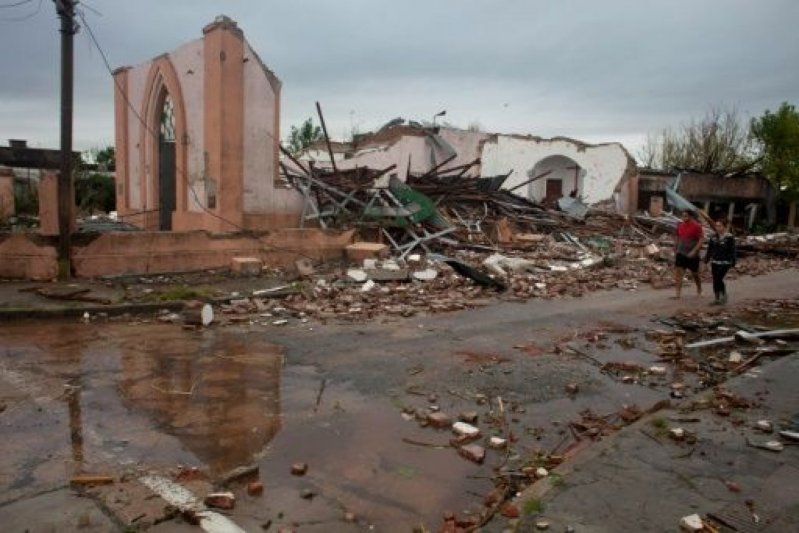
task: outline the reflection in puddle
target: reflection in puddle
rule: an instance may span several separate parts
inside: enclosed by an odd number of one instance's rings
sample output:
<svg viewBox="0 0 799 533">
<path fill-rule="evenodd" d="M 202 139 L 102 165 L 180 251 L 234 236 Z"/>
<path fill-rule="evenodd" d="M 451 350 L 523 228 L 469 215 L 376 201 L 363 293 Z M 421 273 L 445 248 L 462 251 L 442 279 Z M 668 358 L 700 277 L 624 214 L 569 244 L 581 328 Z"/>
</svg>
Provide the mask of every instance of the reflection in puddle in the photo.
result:
<svg viewBox="0 0 799 533">
<path fill-rule="evenodd" d="M 185 337 L 172 335 L 161 339 L 132 340 L 120 346 L 121 364 L 120 390 L 126 404 L 149 413 L 158 428 L 178 437 L 184 445 L 215 474 L 251 461 L 280 430 L 280 377 L 282 357 L 274 345 L 255 342 L 246 343 L 224 334 L 205 337 Z"/>
<path fill-rule="evenodd" d="M 136 326 L 112 324 L 86 326 L 70 324 L 52 325 L 44 328 L 31 324 L 20 324 L 5 328 L 0 334 L 3 377 L 7 383 L 11 374 L 21 408 L 5 414 L 3 430 L 24 439 L 35 438 L 46 450 L 45 456 L 67 461 L 69 472 L 76 473 L 113 458 L 126 463 L 159 459 L 167 464 L 180 462 L 204 465 L 214 475 L 253 461 L 280 430 L 282 352 L 277 346 L 225 332 L 187 332 L 165 325 Z M 16 442 L 3 463 L 25 463 L 31 450 Z M 39 410 L 22 398 L 34 398 Z M 66 438 L 70 451 L 62 448 Z M 40 422 L 46 415 L 48 424 Z"/>
</svg>

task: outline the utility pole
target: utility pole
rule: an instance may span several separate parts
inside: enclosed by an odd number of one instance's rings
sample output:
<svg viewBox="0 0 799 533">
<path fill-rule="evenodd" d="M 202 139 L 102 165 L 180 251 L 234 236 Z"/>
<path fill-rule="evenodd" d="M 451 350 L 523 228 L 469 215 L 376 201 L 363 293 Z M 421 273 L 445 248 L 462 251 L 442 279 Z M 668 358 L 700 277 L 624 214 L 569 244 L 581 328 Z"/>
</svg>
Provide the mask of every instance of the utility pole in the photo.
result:
<svg viewBox="0 0 799 533">
<path fill-rule="evenodd" d="M 73 37 L 77 29 L 75 22 L 75 0 L 54 0 L 61 23 L 61 104 L 60 147 L 61 155 L 60 170 L 58 178 L 58 224 L 59 228 L 58 251 L 58 262 L 59 278 L 69 278 L 71 274 L 71 231 L 74 200 L 72 182 L 72 144 L 74 67 L 73 54 Z"/>
</svg>

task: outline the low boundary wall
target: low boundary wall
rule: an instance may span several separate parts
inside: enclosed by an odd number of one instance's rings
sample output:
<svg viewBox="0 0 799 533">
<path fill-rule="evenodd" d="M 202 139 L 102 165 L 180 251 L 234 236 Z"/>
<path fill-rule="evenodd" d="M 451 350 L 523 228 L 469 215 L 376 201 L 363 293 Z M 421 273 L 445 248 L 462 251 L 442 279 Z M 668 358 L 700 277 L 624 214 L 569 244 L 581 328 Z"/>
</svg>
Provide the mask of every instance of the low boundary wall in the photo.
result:
<svg viewBox="0 0 799 533">
<path fill-rule="evenodd" d="M 113 232 L 97 234 L 77 234 L 73 236 L 73 275 L 85 278 L 113 275 L 165 273 L 230 267 L 231 258 L 241 256 L 258 257 L 267 265 L 279 267 L 288 265 L 303 257 L 319 261 L 342 258 L 345 247 L 352 242 L 354 231 L 337 232 L 311 228 L 307 229 L 283 229 L 266 232 L 215 234 L 204 231 L 176 232 Z M 35 234 L 0 234 L 0 278 L 46 280 L 55 278 L 57 274 L 56 238 Z"/>
</svg>

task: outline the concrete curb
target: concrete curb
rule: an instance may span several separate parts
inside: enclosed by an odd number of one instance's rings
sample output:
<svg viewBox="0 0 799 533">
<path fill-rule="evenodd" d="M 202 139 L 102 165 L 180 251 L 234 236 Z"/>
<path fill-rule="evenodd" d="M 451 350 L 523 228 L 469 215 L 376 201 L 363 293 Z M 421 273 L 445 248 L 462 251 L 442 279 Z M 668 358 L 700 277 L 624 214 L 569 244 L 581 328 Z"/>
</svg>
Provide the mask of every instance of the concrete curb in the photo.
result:
<svg viewBox="0 0 799 533">
<path fill-rule="evenodd" d="M 97 305 L 73 307 L 22 308 L 0 308 L 0 321 L 12 321 L 32 319 L 51 319 L 80 317 L 87 312 L 91 314 L 105 313 L 109 316 L 116 316 L 128 313 L 132 314 L 157 312 L 162 309 L 167 309 L 171 311 L 181 311 L 186 303 L 180 300 L 154 303 L 139 303 L 108 305 Z"/>
</svg>

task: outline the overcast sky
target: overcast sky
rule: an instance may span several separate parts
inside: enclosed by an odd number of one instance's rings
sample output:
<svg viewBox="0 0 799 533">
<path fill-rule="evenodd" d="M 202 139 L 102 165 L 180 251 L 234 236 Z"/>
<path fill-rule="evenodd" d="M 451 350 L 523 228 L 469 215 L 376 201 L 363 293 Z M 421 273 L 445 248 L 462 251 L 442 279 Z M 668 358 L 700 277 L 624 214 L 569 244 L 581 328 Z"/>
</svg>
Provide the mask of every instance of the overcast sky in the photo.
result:
<svg viewBox="0 0 799 533">
<path fill-rule="evenodd" d="M 476 121 L 488 131 L 571 136 L 593 142 L 622 141 L 634 154 L 648 133 L 701 114 L 712 104 L 732 105 L 745 114 L 758 114 L 787 100 L 799 105 L 799 0 L 340 0 L 334 1 L 272 0 L 86 0 L 85 14 L 114 67 L 135 64 L 201 36 L 201 28 L 220 13 L 233 17 L 264 61 L 283 81 L 282 131 L 314 114 L 314 101 L 321 101 L 333 137 L 342 138 L 355 128 L 363 133 L 397 116 L 429 121 L 434 113 L 446 108 L 448 121 L 463 128 Z M 59 32 L 52 0 L 32 0 L 20 7 L 0 8 L 0 140 L 25 137 L 34 146 L 58 147 Z M 75 144 L 82 149 L 113 143 L 113 83 L 84 30 L 76 36 Z M 4 6 L 21 0 L 0 0 Z"/>
</svg>

